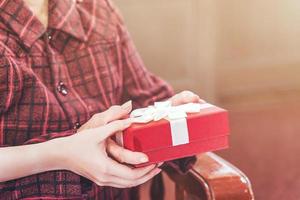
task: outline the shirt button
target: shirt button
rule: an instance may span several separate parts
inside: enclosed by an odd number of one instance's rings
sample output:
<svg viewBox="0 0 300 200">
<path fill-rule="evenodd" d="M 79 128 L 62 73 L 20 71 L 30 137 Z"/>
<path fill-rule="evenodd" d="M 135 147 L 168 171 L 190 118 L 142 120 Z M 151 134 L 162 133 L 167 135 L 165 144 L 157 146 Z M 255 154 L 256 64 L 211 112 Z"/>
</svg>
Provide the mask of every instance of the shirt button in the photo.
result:
<svg viewBox="0 0 300 200">
<path fill-rule="evenodd" d="M 79 129 L 81 125 L 80 124 L 79 122 L 76 122 L 73 127 L 74 131 L 75 130 Z"/>
<path fill-rule="evenodd" d="M 52 34 L 51 36 L 50 32 L 46 32 L 45 35 L 48 40 L 51 40 L 52 38 Z"/>
<path fill-rule="evenodd" d="M 58 92 L 62 94 L 64 96 L 66 96 L 68 93 L 68 91 L 65 85 L 62 81 L 60 81 L 57 87 Z"/>
</svg>

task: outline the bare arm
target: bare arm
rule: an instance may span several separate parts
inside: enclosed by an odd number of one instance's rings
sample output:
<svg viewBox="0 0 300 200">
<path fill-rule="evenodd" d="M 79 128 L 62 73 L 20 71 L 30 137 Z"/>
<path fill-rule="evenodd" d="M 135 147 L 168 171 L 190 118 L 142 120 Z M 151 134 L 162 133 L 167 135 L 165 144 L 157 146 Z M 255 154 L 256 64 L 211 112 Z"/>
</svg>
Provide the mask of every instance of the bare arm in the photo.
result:
<svg viewBox="0 0 300 200">
<path fill-rule="evenodd" d="M 131 104 L 130 102 L 122 106 L 114 106 L 102 113 L 97 114 L 85 124 L 81 130 L 77 134 L 65 137 L 54 139 L 43 143 L 12 147 L 4 147 L 0 148 L 0 182 L 11 180 L 34 174 L 51 170 L 69 170 L 74 172 L 89 179 L 95 183 L 102 186 L 109 186 L 121 188 L 126 188 L 140 185 L 162 171 L 156 167 L 158 166 L 152 165 L 141 168 L 133 168 L 115 161 L 118 160 L 128 164 L 139 164 L 147 161 L 147 157 L 142 153 L 136 152 L 132 152 L 114 144 L 109 143 L 107 139 L 113 134 L 126 128 L 131 124 L 131 119 L 121 120 L 117 120 L 124 117 L 131 111 Z M 114 160 L 110 156 L 115 158 Z"/>
<path fill-rule="evenodd" d="M 2 182 L 19 178 L 30 175 L 52 170 L 62 169 L 61 163 L 62 163 L 62 157 L 58 151 L 59 149 L 59 139 L 54 140 L 42 143 L 12 147 L 4 147 L 0 148 L 0 182 Z"/>
</svg>

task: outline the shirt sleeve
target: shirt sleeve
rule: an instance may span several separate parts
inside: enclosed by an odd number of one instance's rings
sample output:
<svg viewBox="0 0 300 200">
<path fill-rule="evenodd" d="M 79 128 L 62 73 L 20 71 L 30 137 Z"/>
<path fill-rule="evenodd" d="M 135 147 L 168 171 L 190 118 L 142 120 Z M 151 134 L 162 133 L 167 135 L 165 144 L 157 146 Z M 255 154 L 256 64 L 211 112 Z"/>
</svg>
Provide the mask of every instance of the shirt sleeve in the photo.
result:
<svg viewBox="0 0 300 200">
<path fill-rule="evenodd" d="M 121 55 L 122 59 L 123 79 L 123 84 L 125 93 L 124 96 L 128 99 L 132 99 L 134 107 L 144 107 L 154 103 L 155 101 L 159 101 L 167 99 L 173 95 L 173 90 L 168 83 L 163 80 L 159 77 L 153 74 L 147 70 L 131 38 L 129 33 L 121 20 L 120 30 L 121 34 L 120 36 L 121 40 Z"/>
<path fill-rule="evenodd" d="M 9 56 L 1 56 L 0 59 L 0 147 L 8 146 L 4 139 L 6 134 L 5 123 L 7 123 L 5 120 L 5 116 L 10 110 L 13 106 L 17 105 L 22 97 L 23 83 L 23 79 L 22 72 L 17 65 L 15 60 Z M 67 131 L 52 133 L 42 134 L 39 136 L 28 140 L 23 143 L 28 144 L 44 142 L 55 138 L 68 136 L 74 134 L 74 130 L 69 130 Z M 9 122 L 12 123 L 14 122 Z"/>
</svg>

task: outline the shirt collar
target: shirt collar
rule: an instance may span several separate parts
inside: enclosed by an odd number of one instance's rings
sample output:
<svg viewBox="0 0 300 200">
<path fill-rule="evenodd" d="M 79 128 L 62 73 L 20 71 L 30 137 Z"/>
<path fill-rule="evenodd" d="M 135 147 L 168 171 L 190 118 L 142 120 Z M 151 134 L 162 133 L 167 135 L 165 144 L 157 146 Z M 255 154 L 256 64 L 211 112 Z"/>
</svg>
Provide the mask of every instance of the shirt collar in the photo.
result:
<svg viewBox="0 0 300 200">
<path fill-rule="evenodd" d="M 27 6 L 23 0 L 0 0 L 0 16 L 3 20 L 12 30 L 20 39 L 27 47 L 31 47 L 34 42 L 44 34 L 47 30 L 43 25 Z M 84 31 L 79 12 L 78 12 L 75 0 L 49 0 L 48 5 L 49 15 L 48 24 L 48 28 L 57 30 L 65 32 L 82 41 L 86 40 L 85 32 Z"/>
<path fill-rule="evenodd" d="M 77 8 L 78 4 L 77 4 L 76 0 L 49 0 L 48 6 L 49 12 L 49 16 L 48 27 L 54 29 L 63 31 L 82 41 L 86 41 L 86 37 L 81 18 L 80 14 Z"/>
</svg>

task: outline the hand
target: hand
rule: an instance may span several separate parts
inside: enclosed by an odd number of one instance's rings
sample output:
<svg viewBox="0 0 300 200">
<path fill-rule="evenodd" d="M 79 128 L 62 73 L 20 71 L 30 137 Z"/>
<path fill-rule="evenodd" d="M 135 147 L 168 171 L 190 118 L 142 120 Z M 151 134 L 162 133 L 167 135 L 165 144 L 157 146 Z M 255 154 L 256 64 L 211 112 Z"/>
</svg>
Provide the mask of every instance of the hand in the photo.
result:
<svg viewBox="0 0 300 200">
<path fill-rule="evenodd" d="M 172 103 L 173 107 L 174 106 L 187 103 L 205 103 L 205 101 L 201 99 L 200 98 L 199 96 L 190 91 L 185 91 L 181 92 L 175 95 L 169 99 Z"/>
<path fill-rule="evenodd" d="M 84 133 L 83 130 L 94 128 L 105 125 L 111 121 L 122 118 L 128 114 L 132 109 L 132 103 L 130 100 L 121 106 L 114 106 L 110 107 L 107 111 L 100 113 L 96 114 L 86 123 L 78 130 L 78 133 Z M 107 148 L 106 148 L 108 155 L 112 157 L 116 160 L 121 163 L 134 164 L 138 164 L 149 161 L 147 155 L 139 152 L 133 152 L 129 150 L 125 149 L 117 144 L 115 141 L 108 137 L 107 142 Z"/>
<path fill-rule="evenodd" d="M 131 125 L 131 119 L 117 120 L 126 116 L 131 111 L 131 103 L 127 103 L 122 106 L 114 106 L 102 113 L 96 115 L 88 122 L 79 129 L 79 133 L 56 141 L 60 147 L 59 151 L 63 153 L 64 164 L 63 168 L 74 172 L 89 179 L 97 184 L 101 186 L 109 186 L 123 188 L 133 187 L 142 184 L 155 176 L 161 171 L 155 164 L 140 168 L 133 168 L 119 163 L 116 160 L 130 164 L 137 164 L 145 162 L 148 160 L 145 154 L 129 151 L 108 140 L 110 136 L 117 132 L 125 129 Z M 117 159 L 115 160 L 108 156 L 107 152 Z M 105 123 L 107 125 L 100 126 Z"/>
</svg>

